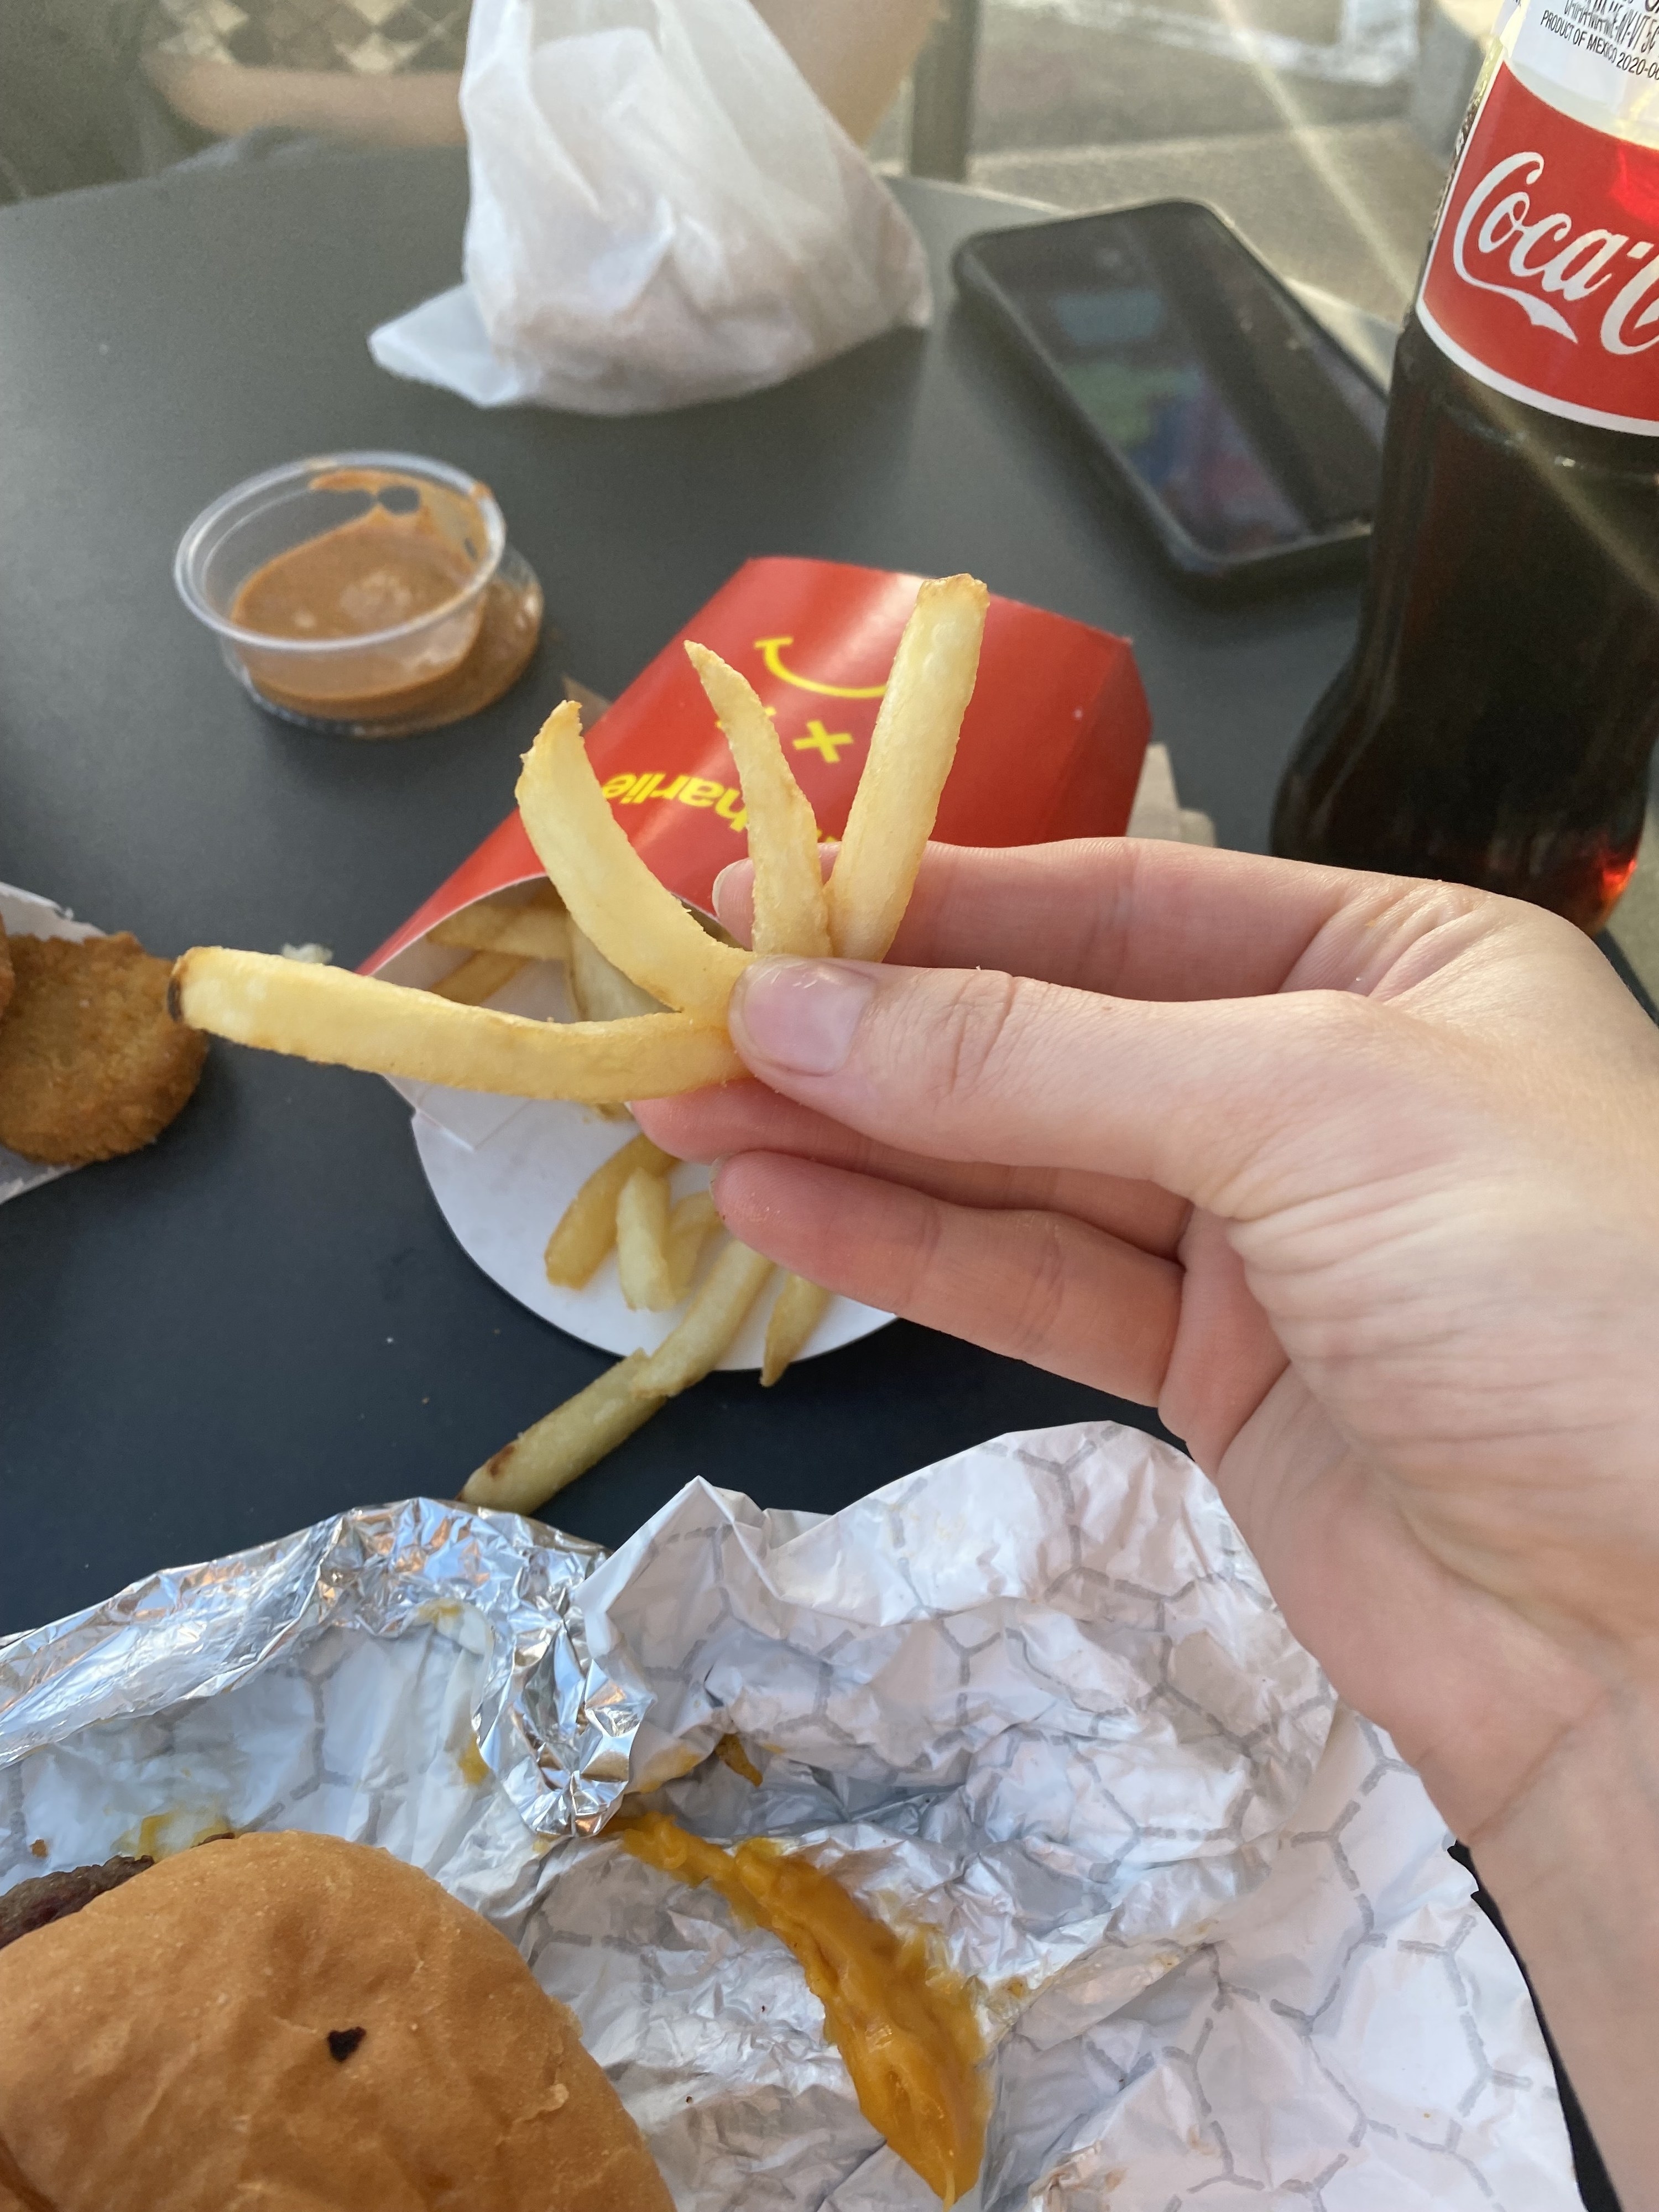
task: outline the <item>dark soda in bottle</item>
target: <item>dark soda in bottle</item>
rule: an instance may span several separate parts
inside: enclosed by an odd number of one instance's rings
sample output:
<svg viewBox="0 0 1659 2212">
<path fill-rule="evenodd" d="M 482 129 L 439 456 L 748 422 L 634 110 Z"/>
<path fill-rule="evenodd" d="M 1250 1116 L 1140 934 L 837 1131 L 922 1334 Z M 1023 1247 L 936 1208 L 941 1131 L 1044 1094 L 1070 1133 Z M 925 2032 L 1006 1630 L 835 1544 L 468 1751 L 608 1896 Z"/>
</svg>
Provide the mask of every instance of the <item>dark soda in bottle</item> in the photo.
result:
<svg viewBox="0 0 1659 2212">
<path fill-rule="evenodd" d="M 1355 653 L 1315 711 L 1279 788 L 1273 824 L 1273 850 L 1294 857 L 1462 881 L 1533 900 L 1598 929 L 1631 875 L 1644 821 L 1649 762 L 1659 727 L 1659 150 L 1642 136 L 1659 75 L 1659 14 L 1589 0 L 1534 1 L 1504 24 L 1482 81 L 1396 360 L 1367 589 Z"/>
</svg>

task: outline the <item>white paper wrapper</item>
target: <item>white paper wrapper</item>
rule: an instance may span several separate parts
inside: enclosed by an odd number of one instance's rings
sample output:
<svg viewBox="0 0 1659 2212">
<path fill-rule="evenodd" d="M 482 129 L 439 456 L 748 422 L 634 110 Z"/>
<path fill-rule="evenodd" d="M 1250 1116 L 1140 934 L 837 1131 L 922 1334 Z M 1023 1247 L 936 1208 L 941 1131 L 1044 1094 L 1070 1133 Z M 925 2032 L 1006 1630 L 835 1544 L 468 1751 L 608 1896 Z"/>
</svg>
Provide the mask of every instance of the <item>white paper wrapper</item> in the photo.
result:
<svg viewBox="0 0 1659 2212">
<path fill-rule="evenodd" d="M 76 921 L 70 913 L 48 899 L 0 883 L 0 919 L 9 933 L 80 939 L 101 934 L 94 927 Z M 42 1165 L 0 1146 L 0 1204 L 73 1170 L 66 1166 Z"/>
<path fill-rule="evenodd" d="M 825 1522 L 692 1485 L 611 1560 L 527 1522 L 421 1502 L 343 1520 L 218 1566 L 160 1578 L 85 1616 L 0 1646 L 0 1883 L 133 1846 L 142 1820 L 318 1827 L 388 1844 L 502 1925 L 567 2002 L 650 2140 L 683 2212 L 902 2212 L 935 2201 L 864 2123 L 796 1963 L 776 1941 L 628 1856 L 601 1832 L 625 1778 L 705 1835 L 793 1838 L 890 1921 L 936 1927 L 954 1964 L 982 1984 L 994 2090 L 982 2212 L 1151 2212 L 1295 2203 L 1333 2212 L 1539 2212 L 1577 2203 L 1549 2064 L 1516 1968 L 1478 1910 L 1419 1784 L 1379 1735 L 1342 1709 L 1285 1629 L 1211 1487 L 1178 1453 L 1104 1424 L 1001 1439 L 895 1485 Z M 704 1753 L 735 1729 L 764 1771 L 758 1790 Z"/>
</svg>

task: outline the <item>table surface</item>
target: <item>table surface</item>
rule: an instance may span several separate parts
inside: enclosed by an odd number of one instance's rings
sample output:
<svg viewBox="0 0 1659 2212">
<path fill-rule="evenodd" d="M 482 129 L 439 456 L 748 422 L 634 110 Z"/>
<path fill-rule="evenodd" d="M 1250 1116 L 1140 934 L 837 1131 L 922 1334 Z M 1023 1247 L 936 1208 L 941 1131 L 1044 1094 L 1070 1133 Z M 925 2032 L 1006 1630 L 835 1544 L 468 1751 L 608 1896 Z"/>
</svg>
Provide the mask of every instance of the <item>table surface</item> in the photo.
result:
<svg viewBox="0 0 1659 2212">
<path fill-rule="evenodd" d="M 1352 636 L 1355 593 L 1333 586 L 1229 611 L 1182 598 L 981 334 L 952 312 L 945 262 L 961 236 L 1030 216 L 1020 204 L 908 180 L 897 187 L 933 253 L 939 307 L 932 331 L 889 336 L 771 394 L 620 422 L 522 410 L 490 414 L 377 371 L 363 341 L 374 324 L 454 280 L 466 197 L 459 155 L 418 152 L 171 177 L 0 210 L 0 876 L 169 954 L 198 940 L 264 948 L 315 938 L 355 965 L 506 812 L 519 751 L 569 673 L 614 695 L 745 556 L 787 551 L 932 573 L 971 568 L 997 590 L 1130 635 L 1186 802 L 1211 812 L 1224 844 L 1260 849 L 1283 758 Z M 378 1080 L 218 1046 L 187 1114 L 150 1152 L 75 1174 L 0 1208 L 0 1633 L 92 1602 L 145 1571 L 255 1544 L 356 1504 L 453 1490 L 479 1460 L 606 1363 L 510 1301 L 456 1247 L 425 1187 L 400 1100 Z M 295 455 L 367 445 L 446 457 L 489 481 L 547 592 L 550 634 L 521 686 L 469 726 L 381 747 L 325 739 L 264 716 L 237 689 L 172 592 L 171 550 L 187 520 L 227 484 Z M 769 1394 L 750 1377 L 711 1376 L 556 1502 L 562 1526 L 615 1544 L 692 1476 L 743 1489 L 763 1504 L 830 1511 L 890 1478 L 1005 1430 L 1108 1415 L 1155 1425 L 1142 1410 L 902 1322 L 859 1346 L 803 1364 Z M 1568 2093 L 1591 2207 L 1612 2207 Z"/>
<path fill-rule="evenodd" d="M 1230 611 L 1182 598 L 978 332 L 951 311 L 944 263 L 959 237 L 1028 210 L 943 186 L 901 186 L 934 255 L 940 307 L 932 332 L 893 334 L 765 395 L 652 418 L 603 421 L 528 409 L 491 413 L 378 371 L 363 341 L 375 323 L 454 280 L 466 198 L 460 156 L 425 151 L 165 177 L 0 211 L 0 876 L 170 955 L 197 941 L 264 949 L 315 939 L 357 963 L 507 811 L 518 754 L 568 672 L 613 696 L 745 556 L 787 551 L 935 574 L 970 568 L 998 591 L 1130 635 L 1187 802 L 1208 810 L 1224 843 L 1260 847 L 1280 762 L 1352 634 L 1352 592 L 1332 586 Z M 401 1101 L 377 1079 L 216 1046 L 193 1105 L 154 1149 L 69 1176 L 0 1207 L 0 1631 L 61 1615 L 155 1568 L 237 1550 L 357 1504 L 453 1490 L 487 1454 L 600 1370 L 605 1358 L 520 1309 L 460 1253 L 425 1188 Z M 266 718 L 242 695 L 173 593 L 170 557 L 182 526 L 227 484 L 293 456 L 360 446 L 442 456 L 489 481 L 546 590 L 551 633 L 520 687 L 470 725 L 384 746 L 333 740 Z M 771 1393 L 744 1376 L 708 1380 L 557 1501 L 563 1526 L 614 1544 L 692 1476 L 743 1489 L 765 1504 L 830 1510 L 886 1480 L 1001 1431 L 1113 1413 L 1146 1419 L 1100 1395 L 903 1323 L 859 1346 L 804 1364 Z"/>
</svg>

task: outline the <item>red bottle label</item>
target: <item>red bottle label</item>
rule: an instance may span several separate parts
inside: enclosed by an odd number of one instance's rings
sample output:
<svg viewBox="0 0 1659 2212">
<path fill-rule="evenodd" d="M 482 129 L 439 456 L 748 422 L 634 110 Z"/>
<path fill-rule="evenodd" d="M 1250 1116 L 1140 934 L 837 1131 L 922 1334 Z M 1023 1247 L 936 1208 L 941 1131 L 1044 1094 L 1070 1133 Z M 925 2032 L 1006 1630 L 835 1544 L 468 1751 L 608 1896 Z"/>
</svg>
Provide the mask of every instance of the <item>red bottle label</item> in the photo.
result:
<svg viewBox="0 0 1659 2212">
<path fill-rule="evenodd" d="M 1555 414 L 1623 430 L 1659 435 L 1659 150 L 1596 130 L 1537 97 L 1505 64 L 1499 64 L 1468 137 L 1448 193 L 1417 302 L 1419 319 L 1428 333 L 1458 365 L 1491 386 Z"/>
</svg>

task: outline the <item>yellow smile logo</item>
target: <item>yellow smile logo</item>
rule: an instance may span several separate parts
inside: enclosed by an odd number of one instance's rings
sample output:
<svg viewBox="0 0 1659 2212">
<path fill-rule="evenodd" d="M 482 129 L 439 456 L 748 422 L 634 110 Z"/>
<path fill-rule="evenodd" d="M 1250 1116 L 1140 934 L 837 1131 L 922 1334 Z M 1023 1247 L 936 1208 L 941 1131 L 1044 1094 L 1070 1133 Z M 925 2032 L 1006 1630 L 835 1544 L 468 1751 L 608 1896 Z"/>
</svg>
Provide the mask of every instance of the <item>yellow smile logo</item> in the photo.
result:
<svg viewBox="0 0 1659 2212">
<path fill-rule="evenodd" d="M 783 662 L 782 649 L 793 644 L 793 635 L 787 635 L 755 641 L 755 648 L 761 653 L 769 672 L 776 678 L 793 687 L 820 696 L 845 700 L 879 699 L 886 688 L 883 683 L 864 687 L 846 687 L 818 682 L 794 672 Z"/>
</svg>

